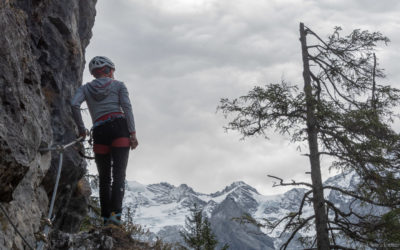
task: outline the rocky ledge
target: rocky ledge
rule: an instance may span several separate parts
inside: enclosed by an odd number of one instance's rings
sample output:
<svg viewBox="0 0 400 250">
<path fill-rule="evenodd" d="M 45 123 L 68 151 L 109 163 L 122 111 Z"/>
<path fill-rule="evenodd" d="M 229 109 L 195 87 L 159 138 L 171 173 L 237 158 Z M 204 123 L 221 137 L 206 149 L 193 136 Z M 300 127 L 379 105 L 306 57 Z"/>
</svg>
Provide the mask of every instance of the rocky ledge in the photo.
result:
<svg viewBox="0 0 400 250">
<path fill-rule="evenodd" d="M 119 227 L 111 225 L 110 226 L 93 229 L 87 232 L 82 232 L 75 234 L 71 234 L 59 231 L 54 231 L 52 234 L 49 249 L 54 250 L 128 250 L 157 250 L 180 249 L 186 249 L 184 248 L 178 248 L 171 244 L 165 244 L 159 240 L 151 243 L 132 238 L 136 235 L 139 238 L 147 233 L 133 225 L 129 229 L 134 229 L 133 231 L 129 230 L 125 227 Z"/>
</svg>

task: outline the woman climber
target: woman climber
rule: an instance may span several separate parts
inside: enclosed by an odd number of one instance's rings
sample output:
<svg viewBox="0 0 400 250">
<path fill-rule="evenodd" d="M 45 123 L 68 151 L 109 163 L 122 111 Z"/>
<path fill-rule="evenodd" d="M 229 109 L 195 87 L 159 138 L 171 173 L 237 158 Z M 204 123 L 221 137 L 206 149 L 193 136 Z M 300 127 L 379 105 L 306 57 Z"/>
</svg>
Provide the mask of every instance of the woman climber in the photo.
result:
<svg viewBox="0 0 400 250">
<path fill-rule="evenodd" d="M 115 64 L 105 56 L 96 56 L 90 61 L 89 66 L 90 73 L 96 78 L 94 80 L 78 88 L 71 102 L 73 117 L 77 125 L 80 136 L 86 137 L 86 129 L 83 122 L 80 109 L 82 102 L 86 101 L 93 123 L 93 135 L 95 159 L 99 175 L 99 191 L 101 210 L 101 214 L 104 220 L 104 224 L 121 224 L 122 201 L 124 196 L 125 176 L 129 153 L 129 148 L 134 149 L 138 146 L 138 141 L 136 137 L 134 118 L 127 88 L 124 83 L 114 79 Z"/>
</svg>

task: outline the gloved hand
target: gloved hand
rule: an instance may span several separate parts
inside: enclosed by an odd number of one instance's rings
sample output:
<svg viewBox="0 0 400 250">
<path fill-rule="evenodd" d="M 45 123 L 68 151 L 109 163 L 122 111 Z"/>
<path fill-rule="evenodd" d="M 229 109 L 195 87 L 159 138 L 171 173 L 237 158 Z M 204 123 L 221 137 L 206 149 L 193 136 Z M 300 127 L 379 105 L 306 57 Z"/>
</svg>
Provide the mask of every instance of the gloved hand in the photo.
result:
<svg viewBox="0 0 400 250">
<path fill-rule="evenodd" d="M 138 141 L 136 137 L 136 133 L 134 132 L 135 133 L 131 133 L 130 136 L 130 146 L 131 150 L 135 149 L 138 145 Z"/>
</svg>

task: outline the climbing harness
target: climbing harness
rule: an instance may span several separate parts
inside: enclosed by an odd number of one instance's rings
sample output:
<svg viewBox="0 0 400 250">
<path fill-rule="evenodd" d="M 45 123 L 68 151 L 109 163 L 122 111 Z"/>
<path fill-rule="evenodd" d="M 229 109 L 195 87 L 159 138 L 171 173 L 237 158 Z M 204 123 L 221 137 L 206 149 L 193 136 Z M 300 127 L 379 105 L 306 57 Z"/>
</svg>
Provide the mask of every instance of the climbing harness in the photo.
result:
<svg viewBox="0 0 400 250">
<path fill-rule="evenodd" d="M 96 120 L 91 129 L 91 131 L 95 128 L 104 124 L 114 121 L 116 119 L 120 118 L 124 118 L 125 116 L 124 114 L 119 112 L 115 112 L 115 113 L 108 114 L 102 117 L 97 120 Z"/>
<path fill-rule="evenodd" d="M 71 146 L 83 140 L 84 139 L 83 137 L 79 137 L 79 138 L 67 144 L 63 145 L 53 146 L 54 147 L 40 149 L 41 152 L 56 151 L 60 153 L 59 156 L 59 163 L 57 173 L 56 182 L 54 186 L 49 212 L 47 218 L 42 220 L 42 223 L 46 225 L 45 226 L 43 232 L 43 233 L 36 234 L 36 236 L 39 241 L 37 245 L 37 250 L 42 250 L 45 242 L 47 242 L 47 237 L 50 230 L 51 224 L 52 226 L 51 220 L 53 210 L 57 191 L 61 174 L 63 158 L 63 154 L 65 150 L 66 149 Z"/>
</svg>

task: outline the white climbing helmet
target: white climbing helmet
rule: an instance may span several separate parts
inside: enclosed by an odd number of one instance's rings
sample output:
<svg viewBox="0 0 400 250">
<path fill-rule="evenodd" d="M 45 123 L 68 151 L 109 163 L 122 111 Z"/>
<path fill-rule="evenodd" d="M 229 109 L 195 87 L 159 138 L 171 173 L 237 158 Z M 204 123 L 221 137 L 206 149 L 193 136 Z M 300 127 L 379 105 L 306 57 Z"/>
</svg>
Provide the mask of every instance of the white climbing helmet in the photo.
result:
<svg viewBox="0 0 400 250">
<path fill-rule="evenodd" d="M 101 68 L 105 66 L 109 66 L 110 68 L 115 69 L 115 66 L 113 62 L 108 58 L 104 56 L 96 56 L 90 61 L 89 66 L 89 70 L 91 74 L 93 70 L 97 68 Z"/>
</svg>

